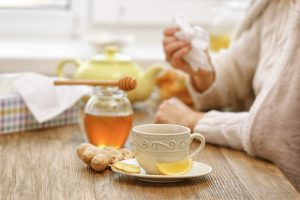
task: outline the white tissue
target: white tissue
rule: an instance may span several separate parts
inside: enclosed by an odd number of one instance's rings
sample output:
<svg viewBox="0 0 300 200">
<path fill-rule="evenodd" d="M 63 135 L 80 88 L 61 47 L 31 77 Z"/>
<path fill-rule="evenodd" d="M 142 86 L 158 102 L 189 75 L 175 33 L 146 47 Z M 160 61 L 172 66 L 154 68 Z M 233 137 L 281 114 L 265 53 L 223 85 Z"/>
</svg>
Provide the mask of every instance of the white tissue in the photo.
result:
<svg viewBox="0 0 300 200">
<path fill-rule="evenodd" d="M 26 105 L 33 115 L 38 122 L 41 123 L 49 120 L 55 117 L 63 112 L 72 106 L 83 96 L 91 93 L 91 88 L 84 86 L 54 86 L 53 81 L 57 78 L 53 78 L 38 74 L 34 73 L 19 73 L 15 74 L 0 75 L 0 79 L 5 80 L 6 83 L 10 85 L 11 93 L 16 93 L 20 95 L 23 99 Z M 10 91 L 5 91 L 6 96 Z"/>
<path fill-rule="evenodd" d="M 209 35 L 207 31 L 202 28 L 198 26 L 192 26 L 186 21 L 181 17 L 178 17 L 174 19 L 174 26 L 175 26 L 181 29 L 176 34 L 175 32 L 175 37 L 180 40 L 187 41 L 191 43 L 192 48 L 189 53 L 188 53 L 184 56 L 184 60 L 189 63 L 192 68 L 194 72 L 196 72 L 200 69 L 208 71 L 212 71 L 212 68 L 209 62 L 206 52 L 208 50 L 209 44 Z"/>
</svg>

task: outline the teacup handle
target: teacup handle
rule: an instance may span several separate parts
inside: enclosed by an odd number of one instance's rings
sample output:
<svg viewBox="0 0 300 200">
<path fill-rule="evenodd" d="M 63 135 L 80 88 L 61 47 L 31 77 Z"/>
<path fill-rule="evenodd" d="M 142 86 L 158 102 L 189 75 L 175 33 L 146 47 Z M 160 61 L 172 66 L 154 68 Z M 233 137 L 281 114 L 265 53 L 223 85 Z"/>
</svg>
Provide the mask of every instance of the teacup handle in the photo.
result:
<svg viewBox="0 0 300 200">
<path fill-rule="evenodd" d="M 205 140 L 204 136 L 203 136 L 199 133 L 194 133 L 190 135 L 190 145 L 194 139 L 199 139 L 201 142 L 199 147 L 191 154 L 190 155 L 191 158 L 194 158 L 194 156 L 201 152 L 204 149 L 205 145 Z"/>
</svg>

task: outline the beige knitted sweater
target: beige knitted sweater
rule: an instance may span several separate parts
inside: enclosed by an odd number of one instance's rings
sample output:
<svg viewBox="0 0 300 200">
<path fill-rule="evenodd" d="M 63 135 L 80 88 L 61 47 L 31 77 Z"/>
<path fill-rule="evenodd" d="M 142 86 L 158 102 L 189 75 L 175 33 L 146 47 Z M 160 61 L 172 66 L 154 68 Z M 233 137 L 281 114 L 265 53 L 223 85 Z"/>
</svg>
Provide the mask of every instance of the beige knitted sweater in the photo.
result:
<svg viewBox="0 0 300 200">
<path fill-rule="evenodd" d="M 213 110 L 208 112 L 195 126 L 194 131 L 202 133 L 208 142 L 229 147 L 236 149 L 242 149 L 253 155 L 254 153 L 249 138 L 252 122 L 259 108 L 270 89 L 278 77 L 278 74 L 282 67 L 282 63 L 285 55 L 283 51 L 290 39 L 291 27 L 295 26 L 295 18 L 300 20 L 300 0 L 260 0 L 254 2 L 243 22 L 240 24 L 230 48 L 213 58 L 213 63 L 216 73 L 216 81 L 208 90 L 203 93 L 197 93 L 191 85 L 188 86 L 194 102 L 199 110 L 207 110 L 223 108 L 230 108 L 233 112 L 222 112 Z"/>
</svg>

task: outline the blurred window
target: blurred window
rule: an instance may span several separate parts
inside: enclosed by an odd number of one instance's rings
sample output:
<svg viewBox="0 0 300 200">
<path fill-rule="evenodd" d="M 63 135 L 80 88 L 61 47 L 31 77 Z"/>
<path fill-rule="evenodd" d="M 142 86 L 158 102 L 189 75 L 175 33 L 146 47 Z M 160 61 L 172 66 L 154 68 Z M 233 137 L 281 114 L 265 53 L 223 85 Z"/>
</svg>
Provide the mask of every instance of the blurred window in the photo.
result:
<svg viewBox="0 0 300 200">
<path fill-rule="evenodd" d="M 202 16 L 206 16 L 203 21 L 210 17 L 210 8 L 217 7 L 215 6 L 225 1 L 223 0 L 209 0 L 211 1 L 203 0 L 108 0 L 92 0 L 92 19 L 95 24 L 119 24 L 130 25 L 134 24 L 149 25 L 156 25 L 169 24 L 172 19 L 173 18 L 178 15 L 182 15 L 194 22 L 199 22 L 199 18 Z"/>
<path fill-rule="evenodd" d="M 10 37 L 11 38 L 15 37 L 26 38 L 30 37 L 33 38 L 47 37 L 58 36 L 68 37 L 72 35 L 75 29 L 76 23 L 75 19 L 75 14 L 73 10 L 75 0 L 0 0 L 0 36 Z"/>
<path fill-rule="evenodd" d="M 39 8 L 48 9 L 66 9 L 70 7 L 70 1 L 68 0 L 0 0 L 0 9 L 35 9 Z"/>
</svg>

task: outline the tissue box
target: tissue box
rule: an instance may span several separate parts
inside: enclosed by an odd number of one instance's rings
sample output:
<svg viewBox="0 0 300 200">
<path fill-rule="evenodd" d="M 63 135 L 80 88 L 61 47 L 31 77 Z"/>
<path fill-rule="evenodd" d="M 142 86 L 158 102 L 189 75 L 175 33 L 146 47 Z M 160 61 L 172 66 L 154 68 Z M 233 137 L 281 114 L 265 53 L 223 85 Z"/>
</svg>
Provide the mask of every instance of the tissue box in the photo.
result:
<svg viewBox="0 0 300 200">
<path fill-rule="evenodd" d="M 51 127 L 55 127 L 70 124 L 74 124 L 78 123 L 79 112 L 81 105 L 79 102 L 58 116 L 46 122 L 42 123 L 37 122 L 34 117 L 26 106 L 24 102 L 20 96 L 15 95 L 15 96 L 0 97 L 0 134 L 5 134 L 9 133 L 25 131 L 38 129 Z"/>
</svg>

